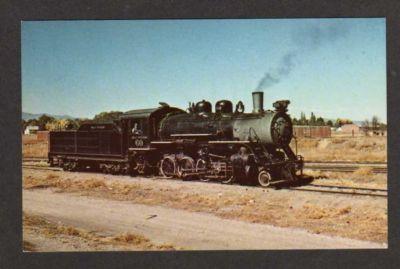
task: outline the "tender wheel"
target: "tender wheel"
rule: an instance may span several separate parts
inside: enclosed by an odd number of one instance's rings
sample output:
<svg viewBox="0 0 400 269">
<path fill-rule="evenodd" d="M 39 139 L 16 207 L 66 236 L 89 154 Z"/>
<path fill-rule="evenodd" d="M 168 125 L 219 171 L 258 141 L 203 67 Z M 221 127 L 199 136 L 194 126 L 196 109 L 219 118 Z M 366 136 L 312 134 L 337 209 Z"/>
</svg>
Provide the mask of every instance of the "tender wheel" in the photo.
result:
<svg viewBox="0 0 400 269">
<path fill-rule="evenodd" d="M 69 167 L 69 163 L 68 162 L 64 162 L 63 161 L 62 166 L 63 171 L 68 171 Z"/>
<path fill-rule="evenodd" d="M 160 164 L 160 174 L 165 177 L 170 178 L 176 176 L 176 169 L 177 165 L 175 160 L 176 159 L 170 156 L 166 156 L 168 157 L 164 157 Z"/>
<path fill-rule="evenodd" d="M 199 173 L 199 180 L 205 182 L 209 181 L 210 179 L 206 177 L 207 165 L 206 161 L 202 159 L 198 159 L 196 165 L 196 173 Z"/>
<path fill-rule="evenodd" d="M 107 174 L 108 172 L 107 165 L 105 164 L 100 164 L 100 166 L 99 166 L 102 173 Z"/>
<path fill-rule="evenodd" d="M 194 171 L 195 169 L 194 164 L 194 160 L 190 157 L 183 157 L 179 162 L 178 168 L 177 169 L 177 173 L 178 177 L 183 178 L 185 178 L 187 173 L 189 172 L 190 173 Z"/>
<path fill-rule="evenodd" d="M 70 164 L 69 171 L 77 171 L 77 162 L 72 161 Z"/>
<path fill-rule="evenodd" d="M 258 177 L 258 183 L 263 187 L 268 187 L 270 185 L 272 178 L 269 172 L 263 170 L 259 172 Z"/>
<path fill-rule="evenodd" d="M 111 174 L 114 175 L 119 174 L 120 172 L 120 165 L 111 165 Z"/>
<path fill-rule="evenodd" d="M 67 161 L 69 162 L 64 162 L 63 165 L 63 170 L 66 171 L 74 171 L 76 167 L 76 163 L 75 162 L 71 162 Z"/>
</svg>

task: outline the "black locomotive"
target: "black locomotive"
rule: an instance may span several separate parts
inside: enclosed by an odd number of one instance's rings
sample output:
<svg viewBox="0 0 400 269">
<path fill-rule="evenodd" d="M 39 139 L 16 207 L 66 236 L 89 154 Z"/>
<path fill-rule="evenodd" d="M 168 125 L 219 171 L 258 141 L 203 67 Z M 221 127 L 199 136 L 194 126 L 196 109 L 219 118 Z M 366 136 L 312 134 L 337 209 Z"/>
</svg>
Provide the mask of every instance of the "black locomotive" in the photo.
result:
<svg viewBox="0 0 400 269">
<path fill-rule="evenodd" d="M 253 113 L 244 113 L 244 105 L 240 100 L 234 110 L 231 102 L 227 100 L 217 101 L 214 114 L 211 103 L 204 100 L 195 104 L 190 104 L 187 111 L 172 107 L 165 103 L 161 103 L 159 108 L 127 111 L 117 120 L 111 123 L 95 124 L 83 124 L 77 131 L 62 131 L 50 132 L 48 157 L 50 165 L 62 167 L 70 171 L 89 169 L 94 169 L 113 174 L 126 173 L 133 175 L 142 174 L 160 174 L 165 177 L 196 178 L 203 181 L 218 180 L 224 183 L 241 182 L 258 183 L 262 186 L 268 186 L 271 182 L 285 180 L 295 180 L 303 168 L 303 158 L 295 154 L 289 145 L 293 135 L 292 121 L 287 113 L 288 100 L 274 102 L 274 110 L 263 110 L 263 92 L 253 92 Z"/>
</svg>

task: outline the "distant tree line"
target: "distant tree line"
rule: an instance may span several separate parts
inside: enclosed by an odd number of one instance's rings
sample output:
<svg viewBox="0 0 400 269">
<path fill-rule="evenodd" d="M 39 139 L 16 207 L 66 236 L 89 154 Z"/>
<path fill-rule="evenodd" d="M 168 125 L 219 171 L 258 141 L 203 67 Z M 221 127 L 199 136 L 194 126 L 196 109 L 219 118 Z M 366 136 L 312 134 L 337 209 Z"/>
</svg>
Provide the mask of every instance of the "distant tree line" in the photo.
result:
<svg viewBox="0 0 400 269">
<path fill-rule="evenodd" d="M 292 119 L 294 125 L 309 126 L 322 126 L 339 127 L 345 124 L 349 124 L 354 123 L 350 120 L 348 119 L 339 118 L 334 122 L 331 120 L 325 120 L 321 117 L 316 117 L 314 113 L 312 111 L 309 118 L 307 118 L 304 112 L 301 112 L 300 119 L 294 118 Z"/>
<path fill-rule="evenodd" d="M 366 135 L 367 133 L 372 131 L 374 135 L 375 134 L 378 134 L 383 132 L 387 130 L 387 124 L 381 122 L 377 116 L 373 116 L 371 120 L 367 119 L 366 119 L 362 122 L 362 126 L 361 128 Z"/>
<path fill-rule="evenodd" d="M 45 114 L 36 119 L 22 120 L 22 128 L 24 131 L 27 126 L 38 126 L 40 130 L 46 130 L 50 131 L 61 130 L 76 130 L 84 123 L 94 122 L 93 123 L 111 122 L 119 118 L 119 116 L 123 114 L 123 112 L 117 111 L 111 111 L 109 112 L 102 112 L 94 116 L 93 119 L 84 118 L 66 119 L 57 119 L 51 116 Z"/>
</svg>

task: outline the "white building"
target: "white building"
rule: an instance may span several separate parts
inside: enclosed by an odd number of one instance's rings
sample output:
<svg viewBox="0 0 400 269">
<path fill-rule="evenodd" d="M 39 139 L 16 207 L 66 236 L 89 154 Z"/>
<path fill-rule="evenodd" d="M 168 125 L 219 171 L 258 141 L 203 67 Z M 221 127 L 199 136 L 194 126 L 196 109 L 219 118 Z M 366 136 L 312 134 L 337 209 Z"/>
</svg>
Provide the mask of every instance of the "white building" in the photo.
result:
<svg viewBox="0 0 400 269">
<path fill-rule="evenodd" d="M 39 126 L 27 126 L 24 132 L 24 134 L 28 135 L 31 134 L 36 134 L 39 129 Z"/>
</svg>

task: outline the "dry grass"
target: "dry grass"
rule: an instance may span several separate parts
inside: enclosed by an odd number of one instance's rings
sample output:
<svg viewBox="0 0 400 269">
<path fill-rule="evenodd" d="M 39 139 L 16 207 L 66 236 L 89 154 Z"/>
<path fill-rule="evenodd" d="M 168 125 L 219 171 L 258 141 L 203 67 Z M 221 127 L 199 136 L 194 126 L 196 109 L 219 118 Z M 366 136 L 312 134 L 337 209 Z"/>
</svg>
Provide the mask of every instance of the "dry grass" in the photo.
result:
<svg viewBox="0 0 400 269">
<path fill-rule="evenodd" d="M 234 190 L 219 193 L 210 191 L 202 192 L 198 190 L 189 190 L 184 187 L 174 188 L 160 186 L 155 182 L 149 186 L 141 183 L 129 183 L 112 181 L 108 182 L 100 178 L 76 179 L 58 177 L 54 175 L 39 177 L 24 176 L 24 188 L 40 188 L 44 186 L 57 188 L 54 191 L 65 192 L 77 192 L 96 197 L 115 200 L 124 200 L 147 205 L 157 205 L 197 212 L 207 212 L 225 218 L 241 220 L 249 222 L 270 224 L 283 227 L 296 227 L 303 228 L 312 232 L 329 234 L 364 240 L 387 242 L 387 215 L 379 208 L 365 208 L 377 203 L 377 201 L 360 202 L 356 208 L 357 203 L 352 202 L 335 205 L 337 199 L 333 197 L 329 201 L 318 198 L 311 201 L 297 198 L 291 193 L 281 193 L 277 195 L 270 195 L 263 192 L 246 192 Z"/>
<path fill-rule="evenodd" d="M 126 233 L 107 236 L 98 234 L 98 233 L 65 225 L 58 223 L 54 223 L 49 221 L 44 218 L 38 216 L 23 214 L 23 225 L 24 229 L 34 229 L 42 235 L 52 239 L 56 238 L 61 235 L 64 235 L 73 237 L 77 237 L 84 240 L 97 248 L 102 245 L 109 245 L 121 247 L 126 249 L 141 250 L 175 250 L 178 249 L 169 244 L 164 244 L 158 245 L 154 244 L 147 238 L 141 235 L 130 233 Z M 29 251 L 35 251 L 34 246 L 28 242 L 24 241 L 24 250 Z"/>
<path fill-rule="evenodd" d="M 61 179 L 60 176 L 54 173 L 50 173 L 43 177 L 23 176 L 23 186 L 25 189 L 44 188 L 51 188 L 49 187 L 57 188 L 63 190 L 69 189 L 86 190 L 92 190 L 98 188 L 106 188 L 106 184 L 103 180 L 93 179 L 88 179 L 83 181 L 67 179 Z"/>
<path fill-rule="evenodd" d="M 387 137 L 333 137 L 331 138 L 304 138 L 298 139 L 298 154 L 303 155 L 306 161 L 341 161 L 364 162 L 387 162 Z M 294 150 L 295 147 L 295 143 L 293 140 L 291 145 Z"/>
<path fill-rule="evenodd" d="M 43 141 L 38 141 L 36 135 L 23 135 L 22 138 L 22 153 L 23 157 L 47 157 L 48 149 L 48 143 Z"/>
<path fill-rule="evenodd" d="M 316 219 L 329 218 L 336 217 L 350 213 L 351 209 L 351 206 L 348 206 L 340 208 L 324 208 L 317 205 L 307 204 L 306 203 L 303 207 L 302 214 L 305 214 L 307 218 L 312 219 Z"/>
<path fill-rule="evenodd" d="M 370 167 L 361 167 L 359 168 L 355 171 L 352 173 L 356 176 L 360 176 L 364 177 L 367 176 L 371 176 L 375 173 L 373 173 L 373 169 Z"/>
</svg>

